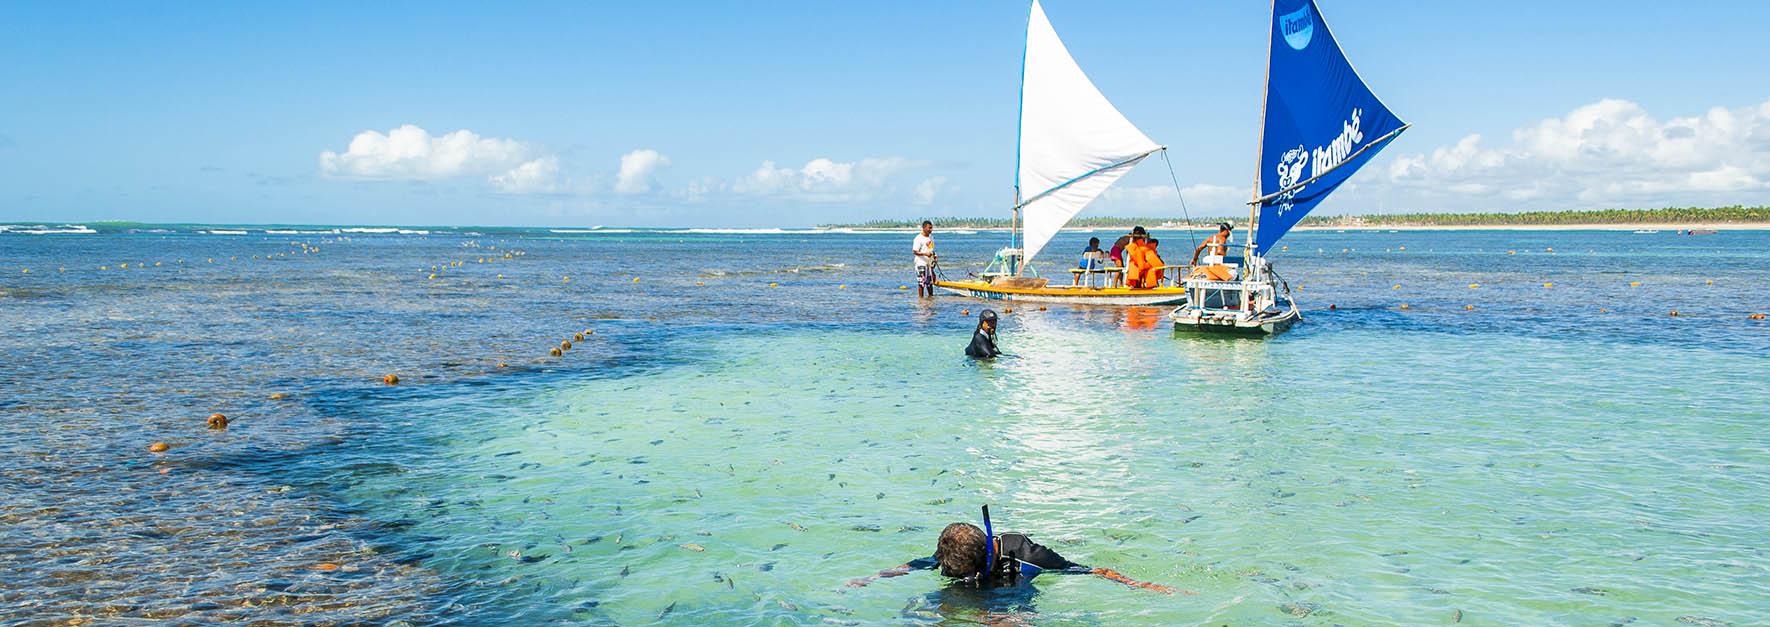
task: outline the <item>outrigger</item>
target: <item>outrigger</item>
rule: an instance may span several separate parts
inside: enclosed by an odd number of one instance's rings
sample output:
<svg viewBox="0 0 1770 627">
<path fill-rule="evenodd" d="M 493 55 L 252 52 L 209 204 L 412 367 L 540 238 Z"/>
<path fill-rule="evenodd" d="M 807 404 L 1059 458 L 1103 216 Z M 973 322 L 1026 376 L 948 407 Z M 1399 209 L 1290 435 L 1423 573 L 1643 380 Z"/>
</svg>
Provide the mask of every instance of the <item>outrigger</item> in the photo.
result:
<svg viewBox="0 0 1770 627">
<path fill-rule="evenodd" d="M 1144 135 L 1105 98 L 1072 58 L 1036 0 L 1029 14 L 1023 68 L 1014 207 L 1009 246 L 1000 250 L 982 272 L 966 280 L 937 280 L 934 285 L 946 292 L 985 299 L 1061 303 L 1086 303 L 1120 305 L 1173 305 L 1186 301 L 1187 289 L 1175 285 L 1139 288 L 1117 287 L 1109 269 L 1087 272 L 1077 285 L 1052 285 L 1031 267 L 1030 262 L 1067 222 L 1138 163 L 1165 148 Z"/>
<path fill-rule="evenodd" d="M 1269 58 L 1259 162 L 1250 209 L 1249 236 L 1243 257 L 1207 256 L 1184 282 L 1189 301 L 1169 314 L 1177 330 L 1266 335 L 1282 332 L 1303 318 L 1286 285 L 1263 255 L 1300 220 L 1379 151 L 1409 127 L 1380 102 L 1352 68 L 1322 18 L 1314 0 L 1275 0 L 1269 42 Z"/>
</svg>

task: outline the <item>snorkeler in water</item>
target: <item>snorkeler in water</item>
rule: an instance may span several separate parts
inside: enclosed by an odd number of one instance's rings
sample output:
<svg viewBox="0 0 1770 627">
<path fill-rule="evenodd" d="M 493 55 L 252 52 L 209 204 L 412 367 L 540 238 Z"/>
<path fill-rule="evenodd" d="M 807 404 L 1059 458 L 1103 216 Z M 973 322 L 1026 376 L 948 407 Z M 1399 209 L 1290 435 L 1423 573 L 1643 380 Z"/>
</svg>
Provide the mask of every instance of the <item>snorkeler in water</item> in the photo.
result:
<svg viewBox="0 0 1770 627">
<path fill-rule="evenodd" d="M 993 310 L 985 309 L 979 315 L 979 321 L 966 351 L 967 356 L 977 359 L 991 359 L 1002 354 L 995 344 L 998 315 Z"/>
<path fill-rule="evenodd" d="M 879 579 L 901 576 L 916 570 L 939 570 L 942 575 L 956 580 L 960 583 L 982 587 L 1011 586 L 1026 582 L 1044 572 L 1096 575 L 1125 585 L 1171 594 L 1175 589 L 1163 585 L 1131 579 L 1111 569 L 1084 566 L 1076 563 L 1018 533 L 994 534 L 990 524 L 987 505 L 983 509 L 984 529 L 962 522 L 949 524 L 942 530 L 934 556 L 914 560 L 872 576 L 848 581 L 848 587 L 863 587 Z"/>
</svg>

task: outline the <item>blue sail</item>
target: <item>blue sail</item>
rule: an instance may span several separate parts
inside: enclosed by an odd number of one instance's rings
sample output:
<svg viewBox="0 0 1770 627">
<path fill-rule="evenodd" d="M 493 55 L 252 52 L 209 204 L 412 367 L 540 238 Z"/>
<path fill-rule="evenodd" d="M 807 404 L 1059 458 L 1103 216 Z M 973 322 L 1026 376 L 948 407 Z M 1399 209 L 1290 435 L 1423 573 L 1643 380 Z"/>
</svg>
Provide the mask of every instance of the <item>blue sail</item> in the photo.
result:
<svg viewBox="0 0 1770 627">
<path fill-rule="evenodd" d="M 1259 177 L 1259 220 L 1252 253 L 1263 253 L 1407 126 L 1378 100 L 1353 69 L 1327 27 L 1313 0 L 1274 0 Z"/>
</svg>

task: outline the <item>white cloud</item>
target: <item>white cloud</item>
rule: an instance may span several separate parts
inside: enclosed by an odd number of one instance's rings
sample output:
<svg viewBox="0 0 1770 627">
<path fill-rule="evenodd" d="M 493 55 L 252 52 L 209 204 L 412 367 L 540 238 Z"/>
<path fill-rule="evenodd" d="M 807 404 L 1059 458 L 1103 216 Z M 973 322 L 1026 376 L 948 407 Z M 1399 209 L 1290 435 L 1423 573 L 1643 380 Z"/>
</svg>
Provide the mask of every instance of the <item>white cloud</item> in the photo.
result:
<svg viewBox="0 0 1770 627">
<path fill-rule="evenodd" d="M 502 174 L 494 175 L 489 178 L 489 182 L 501 191 L 514 194 L 554 192 L 558 190 L 557 175 L 559 171 L 557 157 L 548 156 L 526 162 Z"/>
<path fill-rule="evenodd" d="M 912 202 L 917 205 L 922 206 L 931 205 L 939 194 L 945 190 L 948 180 L 945 176 L 934 176 L 925 179 L 918 184 L 914 190 Z"/>
<path fill-rule="evenodd" d="M 1637 207 L 1764 202 L 1770 195 L 1770 101 L 1741 109 L 1712 108 L 1702 115 L 1658 120 L 1633 101 L 1607 99 L 1575 109 L 1563 117 L 1546 119 L 1514 131 L 1510 145 L 1488 148 L 1477 133 L 1427 153 L 1400 156 L 1389 164 L 1387 195 L 1420 209 L 1495 209 Z"/>
<path fill-rule="evenodd" d="M 649 149 L 639 149 L 620 156 L 620 165 L 614 189 L 618 194 L 638 194 L 652 191 L 657 186 L 653 176 L 657 170 L 670 164 L 669 158 L 655 150 Z"/>
<path fill-rule="evenodd" d="M 323 151 L 318 158 L 323 175 L 366 179 L 425 180 L 497 173 L 519 166 L 530 158 L 531 149 L 524 143 L 510 139 L 486 138 L 464 129 L 436 136 L 417 126 L 406 124 L 384 134 L 373 130 L 360 131 L 351 141 L 345 152 Z"/>
<path fill-rule="evenodd" d="M 855 162 L 837 162 L 827 158 L 812 159 L 799 168 L 778 167 L 773 161 L 766 161 L 754 171 L 734 182 L 730 187 L 733 192 L 749 195 L 789 197 L 802 200 L 820 202 L 835 202 L 867 199 L 879 192 L 893 175 L 924 165 L 918 162 L 896 157 L 883 158 L 868 158 Z"/>
</svg>

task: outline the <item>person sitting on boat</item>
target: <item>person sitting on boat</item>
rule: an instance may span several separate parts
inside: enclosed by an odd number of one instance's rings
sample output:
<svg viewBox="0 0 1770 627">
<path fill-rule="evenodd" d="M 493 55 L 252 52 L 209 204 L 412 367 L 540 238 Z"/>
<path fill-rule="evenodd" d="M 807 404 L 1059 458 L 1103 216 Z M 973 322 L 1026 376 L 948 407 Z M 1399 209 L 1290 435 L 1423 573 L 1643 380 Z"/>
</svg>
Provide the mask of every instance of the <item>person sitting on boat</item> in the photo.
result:
<svg viewBox="0 0 1770 627">
<path fill-rule="evenodd" d="M 1147 232 L 1143 226 L 1134 226 L 1130 233 L 1117 239 L 1109 251 L 1108 257 L 1117 265 L 1123 267 L 1127 265 L 1127 257 L 1124 253 L 1131 243 L 1147 236 Z"/>
<path fill-rule="evenodd" d="M 849 587 L 863 587 L 879 579 L 902 576 L 917 570 L 935 570 L 961 584 L 983 588 L 1019 585 L 1028 582 L 1043 572 L 1096 575 L 1125 585 L 1171 594 L 1175 591 L 1168 586 L 1131 579 L 1111 569 L 1084 566 L 1071 561 L 1020 533 L 992 534 L 985 507 L 985 529 L 968 523 L 958 522 L 947 525 L 940 534 L 934 556 L 914 560 L 872 576 L 847 582 Z"/>
<path fill-rule="evenodd" d="M 918 298 L 928 298 L 934 295 L 934 281 L 937 258 L 934 252 L 934 243 L 932 237 L 933 224 L 925 220 L 921 225 L 921 233 L 914 238 L 912 248 L 917 277 L 918 293 Z"/>
<path fill-rule="evenodd" d="M 1201 254 L 1206 254 L 1219 257 L 1227 255 L 1230 236 L 1232 231 L 1232 226 L 1229 222 L 1218 223 L 1219 230 L 1216 234 L 1209 237 L 1195 249 L 1192 261 L 1192 265 L 1198 265 Z"/>
<path fill-rule="evenodd" d="M 1105 267 L 1107 257 L 1105 252 L 1100 249 L 1100 241 L 1098 237 L 1091 237 L 1087 247 L 1083 252 L 1077 268 L 1082 272 L 1072 273 L 1072 285 L 1079 285 L 1083 274 L 1102 271 Z"/>
<path fill-rule="evenodd" d="M 998 317 L 994 310 L 986 309 L 979 314 L 979 321 L 966 351 L 967 356 L 977 359 L 992 359 L 1001 354 L 995 343 Z"/>
</svg>

